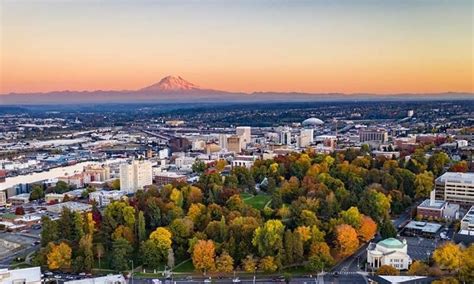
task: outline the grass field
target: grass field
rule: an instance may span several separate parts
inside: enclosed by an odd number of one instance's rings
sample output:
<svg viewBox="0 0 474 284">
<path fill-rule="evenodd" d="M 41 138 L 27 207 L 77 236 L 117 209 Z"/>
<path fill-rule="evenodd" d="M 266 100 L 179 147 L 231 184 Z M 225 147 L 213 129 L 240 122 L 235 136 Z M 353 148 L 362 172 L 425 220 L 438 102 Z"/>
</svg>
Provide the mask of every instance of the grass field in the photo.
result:
<svg viewBox="0 0 474 284">
<path fill-rule="evenodd" d="M 264 208 L 267 203 L 271 200 L 271 196 L 269 195 L 254 195 L 246 193 L 239 194 L 246 205 L 247 204 L 255 208 L 260 210 Z"/>
<path fill-rule="evenodd" d="M 194 267 L 191 259 L 188 260 L 176 266 L 173 270 L 175 272 L 192 272 L 194 271 Z"/>
</svg>

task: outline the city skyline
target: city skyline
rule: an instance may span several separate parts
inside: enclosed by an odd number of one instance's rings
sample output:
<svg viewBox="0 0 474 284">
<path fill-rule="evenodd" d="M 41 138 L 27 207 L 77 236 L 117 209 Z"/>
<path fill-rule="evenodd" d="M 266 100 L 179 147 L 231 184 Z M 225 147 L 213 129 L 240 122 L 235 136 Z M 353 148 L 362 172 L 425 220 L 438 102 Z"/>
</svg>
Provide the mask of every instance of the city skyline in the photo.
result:
<svg viewBox="0 0 474 284">
<path fill-rule="evenodd" d="M 472 1 L 361 1 L 356 4 L 346 1 L 260 1 L 256 3 L 249 1 L 117 1 L 6 1 L 1 2 L 2 9 L 0 93 L 97 90 L 135 90 L 154 83 L 169 74 L 179 75 L 203 88 L 239 92 L 261 91 L 323 93 L 328 92 L 355 93 L 402 93 L 473 92 L 472 19 Z"/>
</svg>

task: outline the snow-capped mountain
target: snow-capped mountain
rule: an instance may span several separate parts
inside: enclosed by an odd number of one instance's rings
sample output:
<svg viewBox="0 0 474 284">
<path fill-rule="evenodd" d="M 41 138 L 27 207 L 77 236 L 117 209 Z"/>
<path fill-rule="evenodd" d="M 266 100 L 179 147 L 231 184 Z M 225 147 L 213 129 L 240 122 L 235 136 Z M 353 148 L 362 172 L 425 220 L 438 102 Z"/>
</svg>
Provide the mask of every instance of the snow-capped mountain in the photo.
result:
<svg viewBox="0 0 474 284">
<path fill-rule="evenodd" d="M 141 89 L 141 91 L 185 91 L 200 90 L 200 88 L 196 85 L 187 81 L 181 77 L 179 76 L 170 76 L 172 75 L 165 77 L 162 79 L 157 83 Z"/>
</svg>

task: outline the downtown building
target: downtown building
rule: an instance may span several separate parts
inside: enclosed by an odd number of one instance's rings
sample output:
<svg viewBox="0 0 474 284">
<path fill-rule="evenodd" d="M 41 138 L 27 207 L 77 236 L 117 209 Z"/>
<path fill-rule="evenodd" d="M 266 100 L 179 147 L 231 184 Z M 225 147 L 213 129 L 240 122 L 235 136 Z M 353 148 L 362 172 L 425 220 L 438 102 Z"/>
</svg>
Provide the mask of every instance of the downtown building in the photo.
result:
<svg viewBox="0 0 474 284">
<path fill-rule="evenodd" d="M 130 163 L 120 164 L 120 185 L 121 191 L 124 191 L 128 193 L 133 193 L 140 189 L 142 189 L 146 186 L 151 185 L 153 181 L 152 166 L 151 162 L 146 160 L 134 160 Z"/>
<path fill-rule="evenodd" d="M 436 179 L 435 183 L 436 199 L 446 201 L 450 203 L 460 204 L 465 206 L 474 205 L 474 173 L 447 172 L 442 175 Z"/>
</svg>

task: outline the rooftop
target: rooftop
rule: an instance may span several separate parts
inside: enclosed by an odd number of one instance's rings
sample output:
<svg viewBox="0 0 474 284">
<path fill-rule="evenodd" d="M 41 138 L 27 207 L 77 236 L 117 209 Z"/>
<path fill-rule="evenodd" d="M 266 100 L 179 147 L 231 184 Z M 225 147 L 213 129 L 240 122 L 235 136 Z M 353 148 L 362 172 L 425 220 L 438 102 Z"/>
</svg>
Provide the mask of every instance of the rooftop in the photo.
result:
<svg viewBox="0 0 474 284">
<path fill-rule="evenodd" d="M 405 244 L 397 239 L 393 238 L 390 238 L 383 240 L 378 243 L 378 245 L 385 246 L 383 247 L 390 248 L 402 248 L 407 244 Z"/>
<path fill-rule="evenodd" d="M 446 202 L 445 201 L 437 200 L 434 201 L 432 205 L 430 201 L 430 199 L 427 199 L 423 201 L 418 207 L 428 208 L 441 209 L 445 206 Z"/>
<path fill-rule="evenodd" d="M 474 173 L 468 173 L 450 172 L 446 172 L 441 176 L 436 179 L 437 182 L 444 182 L 463 183 L 474 184 Z"/>
<path fill-rule="evenodd" d="M 427 233 L 436 233 L 442 226 L 442 225 L 435 223 L 424 222 L 416 221 L 411 221 L 404 227 L 408 229 L 420 230 Z"/>
</svg>

